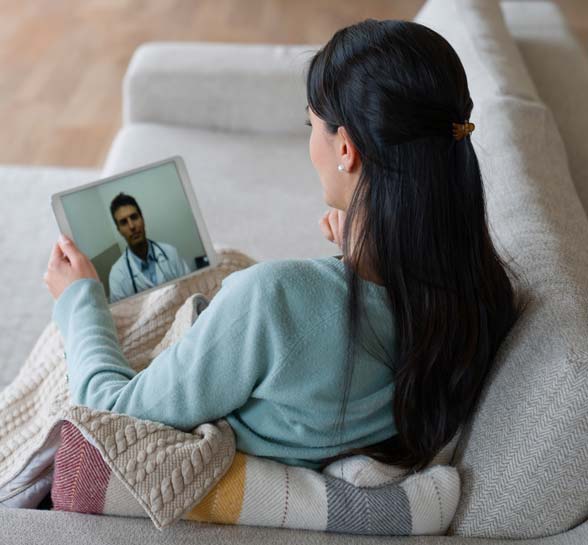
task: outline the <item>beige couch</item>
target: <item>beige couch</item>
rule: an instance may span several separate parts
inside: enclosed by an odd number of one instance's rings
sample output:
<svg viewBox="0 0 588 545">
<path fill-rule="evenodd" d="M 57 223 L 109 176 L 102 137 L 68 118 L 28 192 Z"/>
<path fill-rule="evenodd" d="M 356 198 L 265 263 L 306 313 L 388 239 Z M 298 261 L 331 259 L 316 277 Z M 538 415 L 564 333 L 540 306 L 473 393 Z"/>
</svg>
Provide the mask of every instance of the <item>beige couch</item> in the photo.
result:
<svg viewBox="0 0 588 545">
<path fill-rule="evenodd" d="M 218 526 L 181 522 L 160 534 L 149 520 L 105 517 L 45 511 L 0 509 L 0 543 L 80 542 L 99 543 L 273 543 L 277 541 L 319 543 L 505 544 L 510 542 L 572 545 L 588 543 L 588 232 L 588 149 L 582 134 L 588 118 L 582 99 L 588 86 L 588 61 L 564 23 L 558 9 L 551 2 L 498 2 L 494 0 L 429 0 L 416 20 L 441 32 L 453 44 L 465 66 L 475 106 L 471 118 L 478 128 L 472 136 L 484 177 L 490 225 L 498 246 L 527 280 L 529 307 L 502 346 L 479 405 L 463 435 L 453 460 L 463 479 L 462 497 L 448 536 L 373 538 L 258 528 Z M 304 109 L 303 67 L 312 46 L 242 46 L 215 44 L 149 44 L 137 50 L 124 81 L 124 125 L 113 142 L 102 176 L 176 154 L 184 156 L 214 243 L 237 247 L 258 259 L 327 255 L 335 250 L 319 233 L 316 222 L 324 207 L 318 182 L 308 159 Z M 45 212 L 41 221 L 50 222 L 47 194 L 94 178 L 95 172 L 63 172 L 48 170 L 11 169 L 8 174 L 21 179 L 4 190 L 9 197 L 3 200 L 4 233 L 10 233 L 17 219 L 18 202 Z M 1 248 L 14 259 L 14 270 L 4 270 L 3 286 L 13 286 L 6 296 L 20 301 L 21 322 L 29 325 L 29 345 L 45 323 L 47 316 L 30 316 L 33 297 L 48 299 L 40 280 L 43 268 L 33 272 L 39 280 L 38 292 L 22 294 L 14 280 L 17 263 L 25 263 L 28 256 L 17 242 L 6 236 Z M 48 230 L 34 242 L 45 256 L 56 231 Z M 12 316 L 2 315 L 4 333 L 10 333 Z M 17 362 L 3 376 L 4 384 L 13 376 Z M 49 181 L 39 189 L 35 172 Z"/>
</svg>

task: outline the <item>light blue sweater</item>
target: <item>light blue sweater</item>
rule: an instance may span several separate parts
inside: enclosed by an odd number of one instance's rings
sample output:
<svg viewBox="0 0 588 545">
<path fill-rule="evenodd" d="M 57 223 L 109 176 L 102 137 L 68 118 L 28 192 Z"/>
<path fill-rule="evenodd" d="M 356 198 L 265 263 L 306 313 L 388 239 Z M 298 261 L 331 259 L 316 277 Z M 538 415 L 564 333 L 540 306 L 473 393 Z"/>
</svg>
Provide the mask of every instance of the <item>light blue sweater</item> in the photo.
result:
<svg viewBox="0 0 588 545">
<path fill-rule="evenodd" d="M 335 257 L 300 260 L 269 260 L 233 273 L 223 280 L 221 288 L 184 336 L 154 359 L 148 368 L 138 373 L 132 369 L 122 353 L 102 283 L 92 279 L 79 279 L 66 288 L 54 305 L 53 317 L 64 338 L 70 391 L 73 403 L 159 422 L 184 430 L 190 430 L 204 422 L 226 417 L 236 434 L 238 451 L 273 458 L 288 464 L 317 468 L 321 460 L 352 448 L 373 444 L 396 434 L 392 406 L 394 387 L 390 365 L 397 352 L 395 324 L 387 303 L 385 287 L 360 279 L 366 310 L 360 331 L 360 339 L 342 434 L 334 431 L 343 393 L 346 340 L 348 335 L 346 320 L 347 288 L 345 282 L 345 264 Z"/>
</svg>

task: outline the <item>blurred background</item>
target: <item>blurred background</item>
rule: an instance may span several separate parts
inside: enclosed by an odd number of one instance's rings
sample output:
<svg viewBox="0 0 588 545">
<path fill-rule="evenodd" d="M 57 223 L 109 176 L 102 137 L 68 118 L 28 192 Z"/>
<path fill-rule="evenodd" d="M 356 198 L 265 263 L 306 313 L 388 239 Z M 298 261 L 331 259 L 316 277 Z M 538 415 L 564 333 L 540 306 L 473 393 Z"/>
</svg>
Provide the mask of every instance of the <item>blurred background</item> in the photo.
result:
<svg viewBox="0 0 588 545">
<path fill-rule="evenodd" d="M 121 90 L 122 80 L 132 53 L 139 44 L 154 40 L 300 44 L 307 43 L 318 44 L 326 42 L 337 29 L 366 18 L 413 19 L 424 0 L 16 0 L 0 0 L 0 115 L 2 119 L 0 135 L 0 164 L 55 165 L 101 168 L 113 138 L 121 124 Z M 557 0 L 571 28 L 588 53 L 588 0 Z"/>
</svg>

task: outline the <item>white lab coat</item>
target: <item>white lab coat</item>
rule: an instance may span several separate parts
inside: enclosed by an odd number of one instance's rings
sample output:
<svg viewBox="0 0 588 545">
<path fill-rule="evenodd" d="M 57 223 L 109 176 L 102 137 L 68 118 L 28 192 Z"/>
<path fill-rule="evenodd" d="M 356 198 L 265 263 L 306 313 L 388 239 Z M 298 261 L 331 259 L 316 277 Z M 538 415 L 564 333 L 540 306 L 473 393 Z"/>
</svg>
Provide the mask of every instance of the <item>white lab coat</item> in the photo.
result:
<svg viewBox="0 0 588 545">
<path fill-rule="evenodd" d="M 190 268 L 179 255 L 175 247 L 166 243 L 148 240 L 148 253 L 156 258 L 155 266 L 157 283 L 153 284 L 147 272 L 142 272 L 131 255 L 132 251 L 127 247 L 123 253 L 113 265 L 109 274 L 110 302 L 114 302 L 166 282 L 190 273 Z M 134 288 L 131 273 L 135 279 L 136 293 Z M 129 265 L 131 270 L 129 273 Z"/>
</svg>

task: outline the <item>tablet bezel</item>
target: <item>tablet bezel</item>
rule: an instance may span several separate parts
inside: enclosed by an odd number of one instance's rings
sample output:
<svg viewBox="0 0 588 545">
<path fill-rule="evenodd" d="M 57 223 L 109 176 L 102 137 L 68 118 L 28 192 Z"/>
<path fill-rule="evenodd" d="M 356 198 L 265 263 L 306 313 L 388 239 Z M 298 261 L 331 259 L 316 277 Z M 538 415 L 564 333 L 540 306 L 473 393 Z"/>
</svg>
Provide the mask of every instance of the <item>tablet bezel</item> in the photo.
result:
<svg viewBox="0 0 588 545">
<path fill-rule="evenodd" d="M 64 196 L 92 187 L 100 185 L 168 163 L 174 163 L 181 183 L 188 202 L 208 259 L 208 265 L 192 272 L 136 293 L 112 303 L 107 300 L 109 308 L 170 284 L 175 283 L 182 279 L 200 274 L 217 265 L 218 257 L 211 240 L 203 217 L 184 161 L 181 156 L 177 155 L 168 158 L 144 165 L 140 167 L 118 173 L 108 177 L 66 190 L 51 195 L 51 204 L 60 232 L 66 235 L 77 244 L 64 210 L 62 200 Z"/>
</svg>

